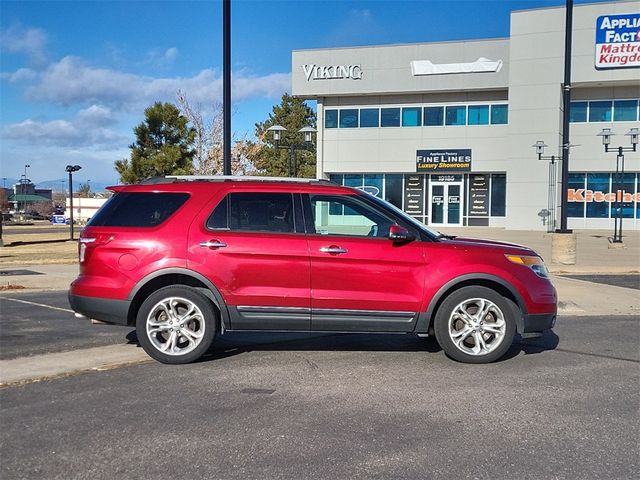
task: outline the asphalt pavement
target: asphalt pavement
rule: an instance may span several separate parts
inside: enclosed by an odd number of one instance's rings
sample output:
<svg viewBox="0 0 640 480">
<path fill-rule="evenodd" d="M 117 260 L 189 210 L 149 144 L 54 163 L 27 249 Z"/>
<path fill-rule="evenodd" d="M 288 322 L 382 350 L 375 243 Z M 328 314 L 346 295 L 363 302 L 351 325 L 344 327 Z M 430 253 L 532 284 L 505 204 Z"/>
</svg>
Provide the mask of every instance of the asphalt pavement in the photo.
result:
<svg viewBox="0 0 640 480">
<path fill-rule="evenodd" d="M 175 367 L 151 363 L 0 389 L 2 435 L 0 476 L 4 479 L 24 478 L 73 479 L 153 478 L 296 479 L 377 478 L 628 479 L 640 476 L 638 449 L 640 380 L 637 319 L 631 316 L 609 317 L 565 317 L 560 317 L 555 332 L 532 344 L 515 346 L 503 361 L 488 365 L 464 365 L 448 359 L 432 341 L 406 335 L 327 335 L 296 338 L 275 335 L 262 344 L 258 335 L 226 336 L 202 362 Z"/>
</svg>

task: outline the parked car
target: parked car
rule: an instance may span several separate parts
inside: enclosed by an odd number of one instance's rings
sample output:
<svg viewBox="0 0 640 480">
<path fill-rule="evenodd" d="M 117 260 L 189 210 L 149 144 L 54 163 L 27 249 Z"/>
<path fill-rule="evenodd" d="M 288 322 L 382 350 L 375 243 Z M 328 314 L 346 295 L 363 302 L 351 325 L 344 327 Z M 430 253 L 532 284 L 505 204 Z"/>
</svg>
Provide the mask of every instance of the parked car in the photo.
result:
<svg viewBox="0 0 640 480">
<path fill-rule="evenodd" d="M 208 350 L 216 336 L 231 331 L 294 331 L 433 334 L 447 355 L 458 361 L 483 364 L 503 357 L 516 335 L 531 336 L 553 327 L 556 316 L 556 293 L 541 257 L 527 247 L 492 241 L 447 236 L 434 232 L 392 205 L 366 192 L 320 180 L 263 179 L 254 177 L 172 177 L 136 185 L 110 187 L 116 194 L 96 213 L 81 234 L 79 245 L 80 274 L 70 286 L 69 301 L 75 313 L 105 322 L 135 326 L 140 344 L 151 357 L 163 363 L 186 363 L 198 359 Z"/>
</svg>

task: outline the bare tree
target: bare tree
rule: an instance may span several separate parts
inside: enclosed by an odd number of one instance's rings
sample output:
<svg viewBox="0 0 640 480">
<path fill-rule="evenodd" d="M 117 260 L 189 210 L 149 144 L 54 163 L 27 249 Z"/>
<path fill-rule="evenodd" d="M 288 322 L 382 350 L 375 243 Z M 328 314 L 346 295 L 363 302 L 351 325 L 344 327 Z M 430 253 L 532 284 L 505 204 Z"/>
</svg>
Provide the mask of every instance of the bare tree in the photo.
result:
<svg viewBox="0 0 640 480">
<path fill-rule="evenodd" d="M 177 102 L 181 112 L 189 121 L 196 133 L 194 163 L 194 175 L 215 175 L 223 173 L 223 107 L 220 102 L 213 102 L 210 115 L 205 116 L 202 106 L 198 104 L 194 106 L 190 104 L 184 92 L 177 91 Z M 255 170 L 253 166 L 253 159 L 256 158 L 261 147 L 259 143 L 251 142 L 246 135 L 240 139 L 234 132 L 232 136 L 232 162 L 231 169 L 233 175 L 250 175 Z"/>
</svg>

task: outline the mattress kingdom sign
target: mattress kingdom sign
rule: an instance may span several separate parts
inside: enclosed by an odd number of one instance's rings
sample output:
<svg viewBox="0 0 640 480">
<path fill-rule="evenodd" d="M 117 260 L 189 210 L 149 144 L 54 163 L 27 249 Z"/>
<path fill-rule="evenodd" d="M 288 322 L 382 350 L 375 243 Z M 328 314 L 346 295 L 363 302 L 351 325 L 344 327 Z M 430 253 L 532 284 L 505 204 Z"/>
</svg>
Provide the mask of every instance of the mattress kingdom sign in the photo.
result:
<svg viewBox="0 0 640 480">
<path fill-rule="evenodd" d="M 607 15 L 598 17 L 596 21 L 595 69 L 607 69 L 640 67 L 640 12 L 631 14 Z"/>
<path fill-rule="evenodd" d="M 416 172 L 422 172 L 440 173 L 447 172 L 467 172 L 471 171 L 471 149 L 448 149 L 444 150 L 417 150 L 416 161 Z"/>
</svg>

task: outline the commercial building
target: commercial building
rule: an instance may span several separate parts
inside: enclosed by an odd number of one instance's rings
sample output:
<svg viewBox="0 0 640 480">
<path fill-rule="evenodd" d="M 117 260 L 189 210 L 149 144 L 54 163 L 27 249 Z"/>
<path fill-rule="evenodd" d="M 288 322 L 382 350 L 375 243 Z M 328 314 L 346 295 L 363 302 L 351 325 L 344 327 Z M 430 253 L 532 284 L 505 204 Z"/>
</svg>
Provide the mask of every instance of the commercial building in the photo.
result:
<svg viewBox="0 0 640 480">
<path fill-rule="evenodd" d="M 561 7 L 512 12 L 509 38 L 469 41 L 307 50 L 292 52 L 292 91 L 295 96 L 316 100 L 318 117 L 317 154 L 317 177 L 362 188 L 383 197 L 430 226 L 493 226 L 513 229 L 548 230 L 548 222 L 559 222 L 560 161 L 539 160 L 532 145 L 541 140 L 547 144 L 546 155 L 562 156 L 562 87 L 564 71 L 565 8 Z M 635 1 L 575 5 L 573 16 L 572 74 L 568 208 L 568 228 L 612 228 L 619 189 L 626 229 L 640 229 L 640 151 L 626 154 L 624 186 L 617 188 L 616 154 L 605 153 L 599 132 L 608 127 L 615 133 L 611 145 L 631 145 L 626 132 L 639 127 L 640 71 L 640 9 Z"/>
</svg>

